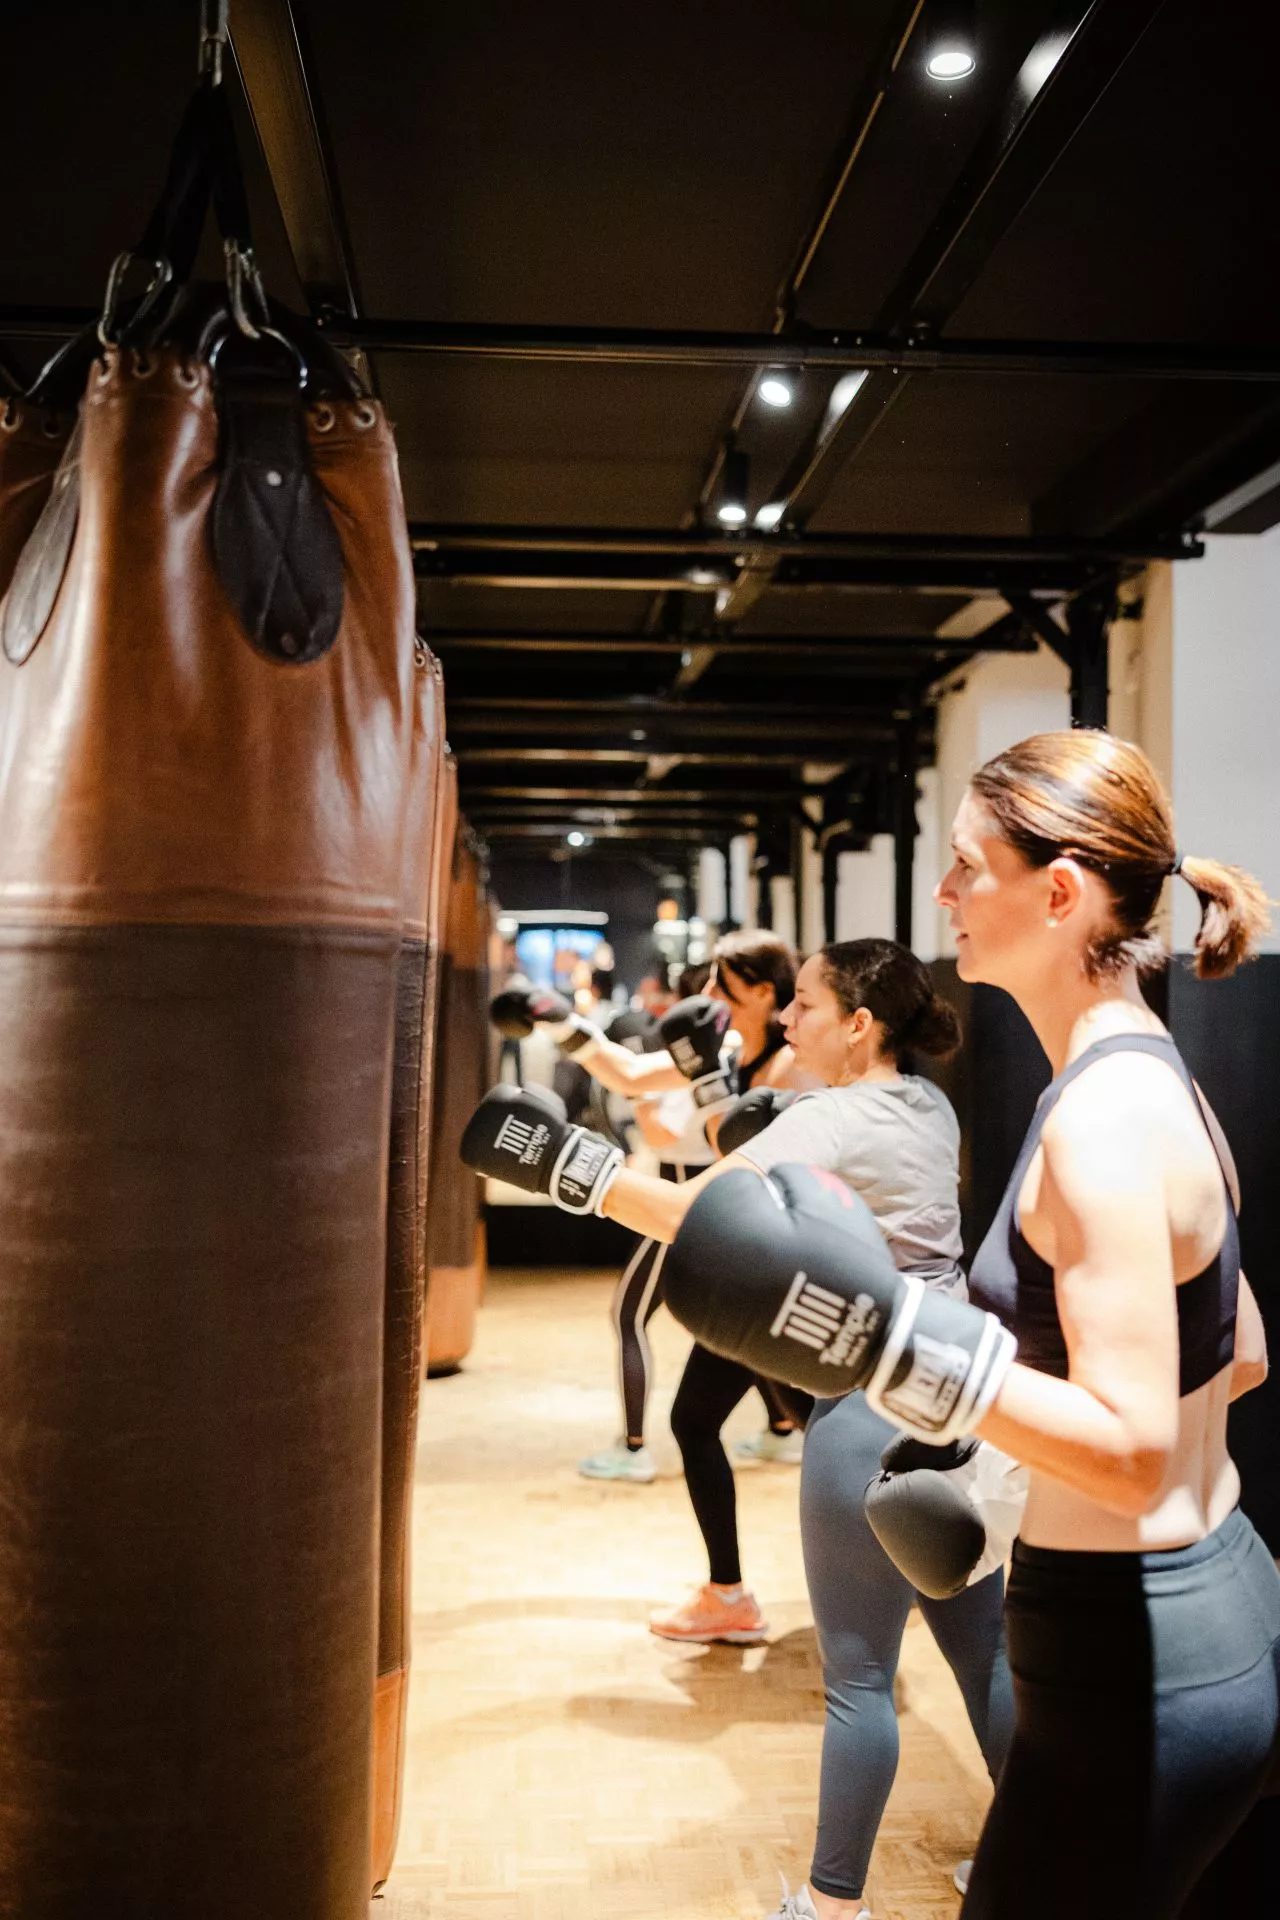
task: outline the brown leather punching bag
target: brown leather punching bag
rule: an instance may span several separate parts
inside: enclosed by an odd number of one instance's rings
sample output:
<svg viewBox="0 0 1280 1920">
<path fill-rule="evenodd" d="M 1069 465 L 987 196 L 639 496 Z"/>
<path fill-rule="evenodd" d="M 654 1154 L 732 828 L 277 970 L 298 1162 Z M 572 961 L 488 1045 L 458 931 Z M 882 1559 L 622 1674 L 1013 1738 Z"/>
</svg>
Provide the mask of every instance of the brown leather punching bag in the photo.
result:
<svg viewBox="0 0 1280 1920">
<path fill-rule="evenodd" d="M 393 441 L 380 406 L 345 389 L 340 366 L 307 364 L 322 343 L 288 338 L 276 308 L 241 326 L 241 286 L 226 296 L 143 299 L 111 346 L 86 345 L 78 489 L 71 530 L 40 517 L 33 589 L 0 607 L 0 1683 L 0 1916 L 10 1920 L 364 1920 L 368 1904 L 388 1123 L 415 709 L 414 590 Z"/>
<path fill-rule="evenodd" d="M 463 1169 L 459 1155 L 462 1131 L 492 1078 L 492 1030 L 487 1017 L 489 908 L 483 869 L 470 836 L 462 829 L 455 842 L 439 1000 L 441 1041 L 437 1065 L 436 1102 L 432 1156 L 435 1173 L 431 1186 L 428 1244 L 428 1360 L 431 1373 L 455 1371 L 471 1348 L 484 1275 L 482 1185 Z"/>
<path fill-rule="evenodd" d="M 438 661 L 418 643 L 419 693 L 414 739 L 414 803 L 406 823 L 403 920 L 399 958 L 391 1106 L 384 1329 L 377 1676 L 373 1707 L 372 1880 L 375 1890 L 388 1878 L 394 1858 L 402 1797 L 410 1653 L 411 1516 L 419 1389 L 423 1369 L 428 1161 L 430 1143 L 437 995 L 443 913 L 442 873 L 448 872 L 452 849 L 454 784 L 443 733 L 443 680 Z"/>
</svg>

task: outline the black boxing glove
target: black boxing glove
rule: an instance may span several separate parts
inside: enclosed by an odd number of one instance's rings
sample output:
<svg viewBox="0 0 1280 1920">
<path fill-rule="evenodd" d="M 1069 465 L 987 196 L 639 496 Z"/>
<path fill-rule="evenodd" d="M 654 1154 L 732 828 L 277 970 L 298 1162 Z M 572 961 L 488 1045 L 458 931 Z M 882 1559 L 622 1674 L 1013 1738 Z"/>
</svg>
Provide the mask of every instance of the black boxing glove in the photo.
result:
<svg viewBox="0 0 1280 1920">
<path fill-rule="evenodd" d="M 727 1070 L 721 1064 L 721 1045 L 729 1024 L 729 1009 L 724 1003 L 698 994 L 678 1003 L 658 1021 L 662 1044 L 683 1076 L 690 1081 L 695 1104 L 699 1109 L 720 1108 L 734 1096 Z"/>
<path fill-rule="evenodd" d="M 577 1014 L 570 1002 L 553 989 L 537 987 L 527 983 L 512 982 L 491 1001 L 489 1011 L 491 1021 L 505 1037 L 519 1039 L 527 1038 L 537 1025 L 544 1026 L 552 1039 L 568 1054 L 578 1053 L 599 1042 L 603 1036 L 600 1029 Z"/>
<path fill-rule="evenodd" d="M 762 1087 L 756 1087 L 741 1095 L 726 1108 L 720 1121 L 716 1142 L 719 1153 L 725 1157 L 740 1148 L 766 1129 L 778 1115 L 800 1097 L 796 1091 Z"/>
<path fill-rule="evenodd" d="M 881 1459 L 882 1472 L 867 1486 L 864 1503 L 868 1524 L 891 1560 L 918 1591 L 937 1600 L 953 1597 L 1003 1566 L 1021 1522 L 1027 1487 L 1027 1470 L 996 1448 L 972 1438 L 941 1448 L 925 1445 L 909 1434 L 902 1434 L 885 1449 Z"/>
<path fill-rule="evenodd" d="M 623 1162 L 622 1149 L 599 1134 L 566 1122 L 563 1102 L 542 1090 L 501 1085 L 488 1091 L 464 1131 L 459 1153 L 464 1164 L 478 1174 L 502 1180 L 526 1192 L 547 1194 L 562 1209 L 575 1213 L 596 1213 Z"/>
<path fill-rule="evenodd" d="M 658 1032 L 658 1022 L 653 1015 L 642 1009 L 623 1009 L 610 1020 L 605 1030 L 605 1037 L 612 1042 L 621 1045 L 636 1054 L 660 1051 L 663 1045 Z"/>
<path fill-rule="evenodd" d="M 815 1168 L 783 1165 L 764 1178 L 744 1169 L 712 1180 L 687 1213 L 663 1267 L 667 1307 L 701 1344 L 764 1375 L 826 1398 L 861 1388 L 874 1411 L 920 1438 L 939 1445 L 972 1432 L 994 1400 L 1016 1354 L 1016 1342 L 992 1314 L 927 1289 L 917 1276 L 898 1273 L 873 1214 L 844 1182 Z"/>
</svg>

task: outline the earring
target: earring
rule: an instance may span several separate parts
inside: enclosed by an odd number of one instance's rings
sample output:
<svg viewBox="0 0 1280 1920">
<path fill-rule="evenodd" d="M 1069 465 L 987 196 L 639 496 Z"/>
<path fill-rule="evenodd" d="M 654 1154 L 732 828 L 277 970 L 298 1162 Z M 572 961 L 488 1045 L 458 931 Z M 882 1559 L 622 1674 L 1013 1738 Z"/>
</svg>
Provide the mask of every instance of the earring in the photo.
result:
<svg viewBox="0 0 1280 1920">
<path fill-rule="evenodd" d="M 1052 915 L 1047 918 L 1046 925 L 1051 928 L 1056 928 L 1059 923 L 1057 917 Z"/>
</svg>

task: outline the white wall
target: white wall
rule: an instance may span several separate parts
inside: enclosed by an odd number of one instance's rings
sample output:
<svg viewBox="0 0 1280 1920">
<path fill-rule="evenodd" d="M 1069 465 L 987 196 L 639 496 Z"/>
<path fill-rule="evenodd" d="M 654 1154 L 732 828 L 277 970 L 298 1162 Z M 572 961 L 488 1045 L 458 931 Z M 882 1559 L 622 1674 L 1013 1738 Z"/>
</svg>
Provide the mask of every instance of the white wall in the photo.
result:
<svg viewBox="0 0 1280 1920">
<path fill-rule="evenodd" d="M 1172 716 L 1172 784 L 1179 844 L 1184 851 L 1241 865 L 1255 874 L 1272 897 L 1280 895 L 1280 562 L 1279 527 L 1261 536 L 1209 536 L 1204 560 L 1176 564 L 1171 570 Z M 1196 925 L 1196 904 L 1187 886 L 1173 888 L 1175 946 L 1189 951 Z M 1280 951 L 1279 927 L 1262 942 L 1265 951 Z"/>
<path fill-rule="evenodd" d="M 697 881 L 697 915 L 713 927 L 719 928 L 727 917 L 727 879 L 725 858 L 720 849 L 711 847 L 700 848 Z"/>
<path fill-rule="evenodd" d="M 937 761 L 927 798 L 918 809 L 922 830 L 917 846 L 914 945 L 924 958 L 955 954 L 945 918 L 927 896 L 946 865 L 951 823 L 972 772 L 987 759 L 1031 733 L 1066 729 L 1070 724 L 1069 677 L 1065 664 L 1043 644 L 1035 653 L 987 654 L 961 670 L 940 701 L 937 720 Z"/>
<path fill-rule="evenodd" d="M 742 927 L 754 926 L 753 895 L 751 868 L 754 839 L 746 834 L 732 837 L 729 845 L 728 902 L 730 917 Z"/>
<path fill-rule="evenodd" d="M 844 852 L 837 856 L 836 939 L 841 941 L 868 938 L 893 938 L 895 878 L 894 841 L 890 834 L 873 836 L 870 848 L 864 852 Z"/>
</svg>

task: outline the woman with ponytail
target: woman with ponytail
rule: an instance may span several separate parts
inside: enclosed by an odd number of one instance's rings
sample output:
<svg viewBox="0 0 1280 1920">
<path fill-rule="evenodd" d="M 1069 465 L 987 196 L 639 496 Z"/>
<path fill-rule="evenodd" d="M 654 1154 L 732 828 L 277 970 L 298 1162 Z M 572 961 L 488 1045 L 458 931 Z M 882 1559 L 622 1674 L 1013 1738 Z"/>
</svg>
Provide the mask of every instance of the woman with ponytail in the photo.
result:
<svg viewBox="0 0 1280 1920">
<path fill-rule="evenodd" d="M 1262 1322 L 1239 1264 L 1235 1172 L 1223 1137 L 1174 1044 L 1141 995 L 1140 978 L 1166 960 L 1152 923 L 1166 879 L 1191 885 L 1201 906 L 1194 965 L 1200 978 L 1222 978 L 1248 957 L 1269 916 L 1261 887 L 1241 869 L 1178 851 L 1168 798 L 1139 748 L 1098 731 L 1029 738 L 983 766 L 973 778 L 952 830 L 953 864 L 936 892 L 956 932 L 960 977 L 1006 989 L 1025 1012 L 1054 1068 L 994 1223 L 970 1270 L 971 1295 L 1017 1333 L 1020 1356 L 979 1432 L 1030 1468 L 1030 1489 L 1009 1587 L 1006 1618 L 1016 1706 L 1014 1738 L 972 1871 L 965 1920 L 1064 1920 L 1077 1914 L 1173 1920 L 1200 1874 L 1263 1792 L 1280 1785 L 1280 1576 L 1238 1505 L 1239 1478 L 1226 1446 L 1228 1404 L 1266 1376 Z"/>
</svg>

